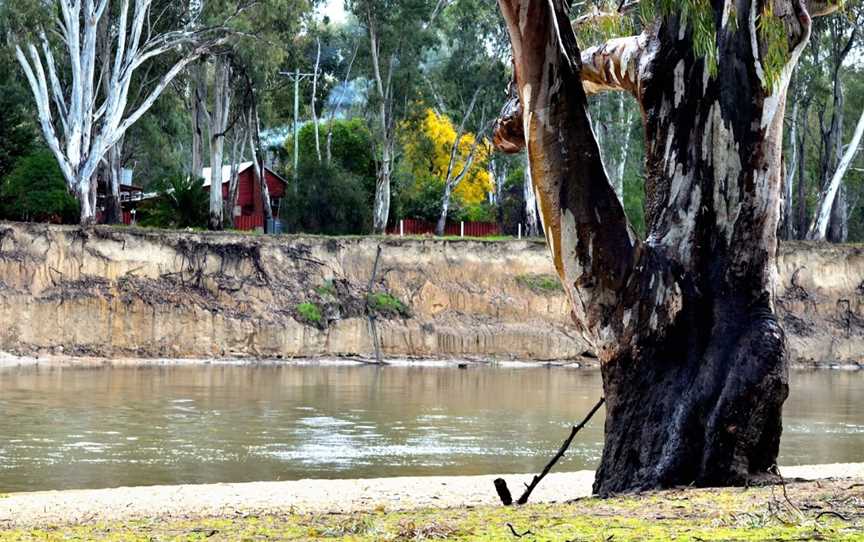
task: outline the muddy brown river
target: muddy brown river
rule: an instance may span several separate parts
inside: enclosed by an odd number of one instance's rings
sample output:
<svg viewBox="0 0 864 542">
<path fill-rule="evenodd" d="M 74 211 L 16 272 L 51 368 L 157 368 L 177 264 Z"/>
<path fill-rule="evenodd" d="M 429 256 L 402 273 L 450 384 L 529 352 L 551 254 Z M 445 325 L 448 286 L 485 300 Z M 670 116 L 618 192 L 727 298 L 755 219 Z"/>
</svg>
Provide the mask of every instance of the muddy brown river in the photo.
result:
<svg viewBox="0 0 864 542">
<path fill-rule="evenodd" d="M 539 469 L 568 433 L 570 424 L 582 417 L 600 397 L 600 372 L 558 368 L 477 368 L 334 366 L 271 366 L 199 365 L 189 366 L 94 368 L 25 367 L 0 369 L 0 493 L 54 489 L 319 478 L 352 478 L 412 475 L 459 475 L 533 472 Z M 792 396 L 787 403 L 781 465 L 864 461 L 864 374 L 829 371 L 792 373 Z M 594 469 L 601 451 L 602 413 L 580 435 L 559 470 Z"/>
</svg>

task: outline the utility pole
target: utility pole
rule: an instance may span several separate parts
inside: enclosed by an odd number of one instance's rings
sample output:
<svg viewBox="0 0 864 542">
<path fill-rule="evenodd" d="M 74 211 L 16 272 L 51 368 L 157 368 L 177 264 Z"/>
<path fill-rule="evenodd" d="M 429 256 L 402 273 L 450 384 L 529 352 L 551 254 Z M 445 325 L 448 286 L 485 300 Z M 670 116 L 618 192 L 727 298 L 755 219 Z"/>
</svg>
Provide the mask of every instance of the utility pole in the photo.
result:
<svg viewBox="0 0 864 542">
<path fill-rule="evenodd" d="M 302 73 L 298 67 L 295 72 L 283 72 L 280 74 L 294 81 L 294 108 L 293 131 L 294 149 L 293 170 L 294 190 L 297 190 L 299 183 L 299 139 L 298 135 L 299 129 L 299 117 L 300 99 L 299 94 L 301 81 L 316 75 L 313 73 Z"/>
</svg>

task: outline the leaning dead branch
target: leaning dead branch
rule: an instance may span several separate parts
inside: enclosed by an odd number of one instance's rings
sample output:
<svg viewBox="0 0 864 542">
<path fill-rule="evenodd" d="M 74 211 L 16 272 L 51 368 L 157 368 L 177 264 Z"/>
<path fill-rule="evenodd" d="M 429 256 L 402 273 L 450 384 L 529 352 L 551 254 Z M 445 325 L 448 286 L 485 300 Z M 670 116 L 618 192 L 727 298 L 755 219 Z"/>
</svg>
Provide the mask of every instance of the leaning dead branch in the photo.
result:
<svg viewBox="0 0 864 542">
<path fill-rule="evenodd" d="M 527 485 L 525 490 L 515 504 L 522 505 L 527 503 L 532 493 L 544 478 L 550 473 L 552 469 L 565 454 L 571 445 L 575 437 L 590 421 L 596 413 L 605 403 L 605 398 L 601 398 L 579 425 L 573 427 L 570 434 L 559 449 L 555 455 L 544 468 L 540 474 L 534 477 L 531 483 Z M 505 480 L 499 478 L 495 480 L 496 490 L 504 505 L 508 506 L 512 504 L 512 499 Z"/>
</svg>

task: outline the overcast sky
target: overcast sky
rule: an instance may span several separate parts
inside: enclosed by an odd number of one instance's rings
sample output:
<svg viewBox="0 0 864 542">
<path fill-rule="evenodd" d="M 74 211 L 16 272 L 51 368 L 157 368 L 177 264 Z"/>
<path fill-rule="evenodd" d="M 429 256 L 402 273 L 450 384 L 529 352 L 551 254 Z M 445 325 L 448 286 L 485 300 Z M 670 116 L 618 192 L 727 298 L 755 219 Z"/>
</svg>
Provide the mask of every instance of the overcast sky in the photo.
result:
<svg viewBox="0 0 864 542">
<path fill-rule="evenodd" d="M 344 4 L 344 0 L 327 0 L 327 1 L 321 11 L 323 15 L 329 16 L 335 23 L 343 22 L 345 19 Z"/>
</svg>

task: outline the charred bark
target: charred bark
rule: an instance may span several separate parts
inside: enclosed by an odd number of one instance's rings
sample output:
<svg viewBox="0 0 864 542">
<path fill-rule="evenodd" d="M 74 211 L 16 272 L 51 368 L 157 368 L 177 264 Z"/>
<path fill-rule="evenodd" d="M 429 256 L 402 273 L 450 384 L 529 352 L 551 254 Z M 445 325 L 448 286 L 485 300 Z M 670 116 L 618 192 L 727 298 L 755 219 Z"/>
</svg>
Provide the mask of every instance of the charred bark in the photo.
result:
<svg viewBox="0 0 864 542">
<path fill-rule="evenodd" d="M 718 75 L 710 76 L 705 60 L 694 55 L 692 27 L 673 16 L 657 22 L 642 36 L 618 42 L 602 63 L 585 63 L 568 20 L 569 1 L 499 0 L 511 37 L 521 110 L 512 106 L 498 125 L 496 140 L 507 151 L 527 145 L 535 188 L 555 265 L 572 302 L 576 324 L 601 358 L 607 409 L 604 453 L 593 489 L 600 495 L 685 484 L 712 485 L 741 484 L 772 469 L 779 451 L 782 406 L 789 392 L 785 337 L 774 310 L 775 260 L 782 188 L 781 163 L 783 118 L 790 74 L 810 36 L 810 18 L 802 5 L 790 0 L 778 11 L 788 32 L 790 58 L 776 80 L 768 80 L 761 58 L 765 50 L 754 27 L 763 2 L 737 3 L 740 31 L 726 29 L 722 2 L 714 13 L 718 30 Z M 646 141 L 646 242 L 637 241 L 605 171 L 587 112 L 586 90 L 629 90 L 642 106 Z"/>
</svg>

